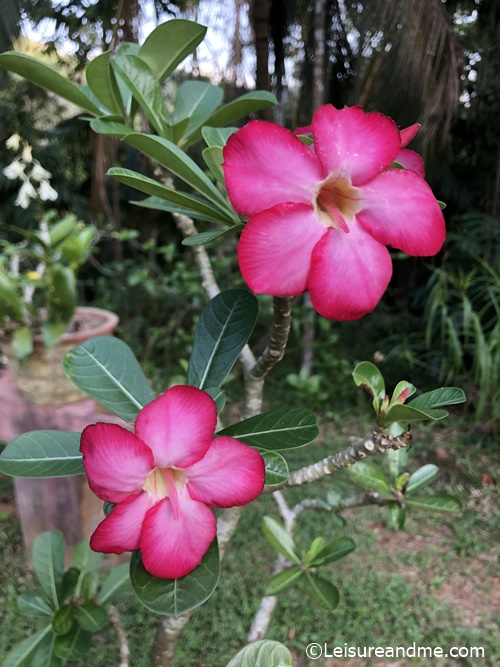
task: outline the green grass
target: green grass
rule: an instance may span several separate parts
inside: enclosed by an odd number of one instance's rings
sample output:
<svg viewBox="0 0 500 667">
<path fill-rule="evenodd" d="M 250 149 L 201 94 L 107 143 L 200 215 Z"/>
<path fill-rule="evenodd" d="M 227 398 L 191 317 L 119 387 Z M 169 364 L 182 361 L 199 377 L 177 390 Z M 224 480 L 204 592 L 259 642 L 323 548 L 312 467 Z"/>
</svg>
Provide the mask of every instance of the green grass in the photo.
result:
<svg viewBox="0 0 500 667">
<path fill-rule="evenodd" d="M 300 590 L 291 590 L 280 597 L 267 636 L 285 643 L 293 652 L 298 666 L 330 667 L 334 663 L 323 660 L 306 662 L 303 649 L 312 641 L 331 646 L 412 646 L 484 646 L 486 655 L 484 660 L 443 661 L 443 667 L 456 665 L 493 667 L 500 650 L 498 603 L 495 616 L 494 568 L 499 549 L 496 534 L 500 518 L 496 490 L 482 486 L 482 475 L 486 472 L 499 480 L 500 458 L 491 445 L 484 449 L 464 429 L 430 429 L 416 434 L 411 467 L 436 461 L 437 448 L 445 449 L 450 458 L 440 464 L 444 471 L 432 490 L 458 494 L 464 503 L 464 512 L 457 516 L 415 513 L 408 517 L 404 532 L 394 533 L 385 527 L 385 508 L 370 507 L 346 512 L 347 526 L 338 530 L 327 512 L 304 512 L 297 522 L 296 542 L 306 548 L 315 536 L 323 535 L 327 540 L 342 534 L 353 538 L 357 546 L 355 553 L 327 567 L 324 574 L 341 590 L 341 600 L 336 612 L 327 613 L 310 605 Z M 275 555 L 261 533 L 260 524 L 265 513 L 278 514 L 272 497 L 266 496 L 247 507 L 225 559 L 220 585 L 210 600 L 196 612 L 183 633 L 177 649 L 177 664 L 183 667 L 223 667 L 244 644 L 247 631 L 260 600 Z M 32 574 L 24 567 L 19 527 L 7 504 L 13 500 L 10 482 L 4 479 L 0 485 L 0 545 L 3 567 L 0 583 L 1 622 L 0 656 L 35 627 L 15 610 L 16 595 L 32 586 Z M 159 618 L 136 605 L 132 595 L 127 595 L 117 604 L 130 639 L 132 667 L 149 667 L 149 656 Z M 111 628 L 100 634 L 85 665 L 111 667 L 117 664 L 117 643 Z M 322 443 L 289 453 L 290 466 L 294 468 L 340 449 L 345 439 L 330 433 Z M 324 495 L 333 487 L 345 494 L 357 491 L 343 478 L 334 477 L 303 489 L 290 489 L 286 494 L 291 504 L 306 496 Z M 336 660 L 335 664 L 357 667 L 381 664 L 375 661 L 353 662 Z M 352 422 L 343 427 L 344 435 L 363 435 Z M 424 666 L 437 663 L 418 661 L 411 663 Z"/>
</svg>

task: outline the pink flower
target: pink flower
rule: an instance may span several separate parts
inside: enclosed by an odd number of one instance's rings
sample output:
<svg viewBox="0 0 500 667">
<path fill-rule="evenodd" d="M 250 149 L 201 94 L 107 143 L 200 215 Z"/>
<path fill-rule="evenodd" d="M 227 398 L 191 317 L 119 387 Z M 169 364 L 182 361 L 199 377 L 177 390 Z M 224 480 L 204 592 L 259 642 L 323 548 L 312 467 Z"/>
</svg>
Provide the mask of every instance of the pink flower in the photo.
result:
<svg viewBox="0 0 500 667">
<path fill-rule="evenodd" d="M 377 113 L 364 113 L 359 106 L 338 110 L 329 104 L 317 110 L 312 123 L 314 152 L 287 130 L 273 123 L 253 121 L 230 137 L 224 151 L 224 173 L 229 198 L 236 211 L 249 217 L 238 244 L 239 265 L 244 279 L 254 292 L 282 296 L 294 296 L 309 290 L 313 306 L 325 318 L 340 320 L 357 319 L 374 309 L 388 285 L 392 272 L 392 263 L 386 244 L 415 256 L 435 255 L 440 249 L 445 237 L 444 219 L 438 203 L 429 187 L 413 168 L 405 169 L 388 168 L 411 138 L 415 125 L 403 132 L 403 140 L 393 120 Z"/>
<path fill-rule="evenodd" d="M 216 519 L 209 506 L 225 508 L 247 504 L 263 491 L 265 472 L 264 461 L 259 453 L 235 439 L 227 436 L 213 437 L 217 419 L 215 402 L 206 392 L 189 386 L 176 386 L 146 405 L 136 417 L 135 434 L 115 424 L 99 423 L 87 427 L 83 432 L 81 440 L 83 463 L 92 491 L 101 499 L 116 504 L 112 511 L 98 526 L 91 538 L 90 545 L 94 551 L 120 554 L 126 551 L 141 550 L 144 566 L 154 577 L 179 578 L 191 572 L 199 563 L 216 535 Z"/>
</svg>

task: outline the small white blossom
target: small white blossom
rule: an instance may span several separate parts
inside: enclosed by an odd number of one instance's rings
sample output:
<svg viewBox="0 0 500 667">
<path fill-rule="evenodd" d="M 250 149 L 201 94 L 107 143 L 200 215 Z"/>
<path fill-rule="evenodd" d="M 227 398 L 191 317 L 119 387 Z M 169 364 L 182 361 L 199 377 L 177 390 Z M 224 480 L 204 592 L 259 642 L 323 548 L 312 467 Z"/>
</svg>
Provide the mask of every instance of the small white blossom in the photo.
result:
<svg viewBox="0 0 500 667">
<path fill-rule="evenodd" d="M 32 154 L 32 147 L 28 144 L 26 144 L 23 148 L 22 155 L 22 159 L 23 159 L 25 163 L 30 163 L 33 161 Z"/>
<path fill-rule="evenodd" d="M 58 198 L 58 194 L 56 190 L 51 186 L 48 180 L 42 180 L 38 189 L 38 194 L 39 198 L 43 201 L 49 200 L 54 202 Z"/>
<path fill-rule="evenodd" d="M 24 173 L 25 165 L 22 161 L 18 160 L 14 160 L 13 162 L 2 170 L 2 172 L 7 178 L 11 180 L 15 180 L 21 177 Z"/>
<path fill-rule="evenodd" d="M 20 206 L 25 209 L 28 208 L 31 199 L 37 199 L 37 193 L 35 189 L 29 180 L 26 180 L 23 184 L 20 189 L 17 197 L 14 204 Z"/>
<path fill-rule="evenodd" d="M 15 151 L 19 150 L 21 139 L 20 135 L 16 133 L 9 137 L 5 143 L 5 145 L 7 148 Z"/>
<path fill-rule="evenodd" d="M 47 180 L 51 178 L 52 174 L 41 166 L 39 162 L 35 161 L 32 170 L 29 175 L 32 179 L 36 181 L 40 181 Z"/>
</svg>

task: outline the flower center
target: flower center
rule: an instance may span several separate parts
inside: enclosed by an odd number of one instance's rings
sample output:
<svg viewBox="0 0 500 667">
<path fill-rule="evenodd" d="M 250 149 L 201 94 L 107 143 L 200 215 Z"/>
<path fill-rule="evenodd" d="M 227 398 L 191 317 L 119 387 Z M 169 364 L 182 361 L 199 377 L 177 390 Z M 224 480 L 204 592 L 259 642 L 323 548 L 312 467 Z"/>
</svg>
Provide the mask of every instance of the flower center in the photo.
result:
<svg viewBox="0 0 500 667">
<path fill-rule="evenodd" d="M 359 203 L 358 189 L 352 186 L 349 179 L 341 176 L 329 176 L 320 186 L 315 203 L 315 210 L 321 220 L 326 226 L 340 229 L 346 233 L 349 233 L 349 229 L 348 224 L 360 208 Z"/>
<path fill-rule="evenodd" d="M 143 490 L 157 502 L 168 497 L 171 503 L 174 518 L 177 519 L 179 506 L 178 497 L 178 493 L 182 491 L 187 483 L 187 479 L 183 470 L 173 467 L 168 467 L 164 468 L 154 468 L 148 476 L 144 484 Z"/>
</svg>

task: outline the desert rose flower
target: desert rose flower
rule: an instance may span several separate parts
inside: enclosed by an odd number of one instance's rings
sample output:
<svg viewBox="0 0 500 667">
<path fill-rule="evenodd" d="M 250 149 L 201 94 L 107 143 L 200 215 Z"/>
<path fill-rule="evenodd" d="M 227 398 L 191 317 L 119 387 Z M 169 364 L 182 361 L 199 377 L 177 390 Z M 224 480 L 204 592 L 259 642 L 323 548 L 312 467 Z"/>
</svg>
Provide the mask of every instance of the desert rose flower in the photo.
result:
<svg viewBox="0 0 500 667">
<path fill-rule="evenodd" d="M 112 511 L 99 525 L 89 541 L 93 551 L 119 554 L 140 548 L 145 568 L 156 577 L 179 578 L 191 572 L 199 563 L 216 535 L 216 519 L 210 507 L 224 508 L 243 505 L 254 500 L 263 491 L 265 472 L 264 461 L 259 453 L 235 439 L 227 436 L 213 437 L 217 419 L 215 402 L 206 392 L 189 386 L 175 386 L 143 408 L 136 417 L 135 434 L 115 424 L 99 423 L 87 427 L 82 433 L 81 446 L 84 467 L 92 490 L 101 499 L 116 504 Z"/>
<path fill-rule="evenodd" d="M 387 244 L 415 257 L 434 255 L 441 249 L 445 236 L 444 219 L 438 203 L 426 182 L 412 169 L 389 168 L 401 151 L 410 133 L 402 138 L 396 124 L 389 118 L 377 113 L 364 113 L 360 107 L 338 109 L 326 104 L 315 113 L 312 124 L 313 151 L 289 131 L 273 123 L 253 121 L 230 137 L 224 150 L 224 175 L 229 198 L 235 210 L 249 218 L 238 244 L 238 260 L 243 277 L 253 292 L 281 296 L 295 296 L 309 290 L 312 304 L 319 313 L 328 319 L 354 320 L 373 310 L 388 286 L 392 272 L 392 264 Z M 412 126 L 411 133 L 419 126 Z"/>
</svg>

